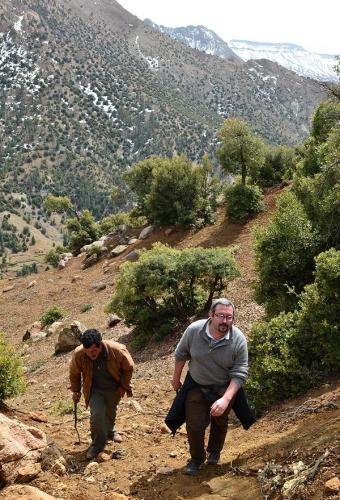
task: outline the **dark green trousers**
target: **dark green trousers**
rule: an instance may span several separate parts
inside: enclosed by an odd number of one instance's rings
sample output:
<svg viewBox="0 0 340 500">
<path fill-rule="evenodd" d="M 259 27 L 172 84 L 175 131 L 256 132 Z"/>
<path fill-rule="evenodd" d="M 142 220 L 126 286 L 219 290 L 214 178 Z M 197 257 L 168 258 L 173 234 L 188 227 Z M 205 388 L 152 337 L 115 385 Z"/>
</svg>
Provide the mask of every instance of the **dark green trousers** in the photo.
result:
<svg viewBox="0 0 340 500">
<path fill-rule="evenodd" d="M 108 439 L 113 432 L 116 418 L 117 408 L 120 398 L 118 391 L 118 389 L 113 391 L 101 391 L 98 389 L 93 389 L 91 393 L 89 404 L 90 408 L 90 424 L 92 443 L 91 445 L 97 453 L 103 450 Z"/>
</svg>

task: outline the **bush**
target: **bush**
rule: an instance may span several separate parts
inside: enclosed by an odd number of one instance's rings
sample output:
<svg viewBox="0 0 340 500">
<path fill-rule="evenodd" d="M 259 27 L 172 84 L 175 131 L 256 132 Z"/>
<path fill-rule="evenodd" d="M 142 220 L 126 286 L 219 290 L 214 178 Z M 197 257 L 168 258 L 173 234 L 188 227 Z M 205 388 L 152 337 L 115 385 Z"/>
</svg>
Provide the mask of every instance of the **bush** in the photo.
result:
<svg viewBox="0 0 340 500">
<path fill-rule="evenodd" d="M 57 306 L 52 306 L 46 310 L 39 318 L 43 325 L 44 326 L 48 326 L 55 322 L 56 321 L 63 318 L 65 314 L 64 310 L 61 307 Z"/>
<path fill-rule="evenodd" d="M 171 332 L 176 326 L 187 322 L 191 316 L 195 315 L 205 310 L 209 307 L 214 296 L 219 295 L 224 291 L 229 281 L 240 274 L 234 259 L 227 250 L 220 248 L 212 248 L 208 249 L 198 248 L 179 250 L 158 243 L 154 245 L 151 250 L 142 252 L 137 262 L 127 262 L 122 266 L 116 285 L 116 291 L 111 301 L 106 308 L 106 312 L 113 312 L 124 318 L 127 324 L 135 326 L 134 334 L 135 342 L 141 344 L 146 342 L 150 337 L 161 338 Z"/>
<path fill-rule="evenodd" d="M 297 293 L 300 293 L 305 285 L 313 280 L 314 258 L 318 249 L 318 234 L 312 227 L 301 204 L 291 192 L 285 192 L 279 199 L 277 210 L 270 226 L 263 228 L 256 227 L 254 232 L 255 236 L 256 267 L 260 278 L 256 286 L 256 298 L 260 303 L 264 303 L 268 316 L 273 316 L 283 311 L 293 310 L 297 304 Z"/>
<path fill-rule="evenodd" d="M 259 187 L 254 185 L 249 185 L 235 184 L 237 185 L 228 186 L 225 191 L 226 209 L 227 216 L 231 222 L 238 223 L 245 223 L 249 217 L 264 210 L 264 203 L 263 196 Z"/>
<path fill-rule="evenodd" d="M 56 268 L 57 267 L 61 257 L 60 257 L 62 253 L 63 253 L 67 250 L 65 248 L 61 246 L 57 246 L 56 248 L 52 248 L 46 255 L 45 258 L 45 262 Z"/>
<path fill-rule="evenodd" d="M 8 398 L 19 394 L 23 392 L 25 387 L 24 377 L 21 359 L 14 348 L 7 342 L 3 334 L 0 332 L 0 402 Z"/>
<path fill-rule="evenodd" d="M 124 225 L 128 227 L 138 227 L 144 225 L 147 221 L 145 217 L 141 216 L 136 216 L 131 212 L 120 212 L 118 213 L 109 215 L 101 220 L 99 224 L 99 235 L 102 236 L 118 230 L 120 226 Z"/>
<path fill-rule="evenodd" d="M 283 179 L 291 177 L 294 165 L 294 150 L 285 146 L 271 146 L 266 148 L 265 162 L 257 169 L 252 177 L 253 182 L 262 187 L 269 187 L 281 183 Z"/>
<path fill-rule="evenodd" d="M 16 276 L 26 276 L 30 274 L 37 273 L 38 273 L 38 270 L 37 265 L 35 262 L 30 265 L 24 263 L 20 270 L 16 272 Z"/>
<path fill-rule="evenodd" d="M 93 304 L 82 304 L 80 308 L 80 312 L 83 313 L 84 313 L 90 310 L 94 307 Z"/>
<path fill-rule="evenodd" d="M 90 211 L 86 209 L 82 213 L 79 217 L 69 218 L 66 222 L 67 228 L 70 234 L 69 246 L 72 253 L 76 255 L 79 254 L 81 248 L 86 245 L 91 243 L 97 239 L 98 235 L 98 227 L 93 216 Z"/>
<path fill-rule="evenodd" d="M 319 255 L 316 259 L 316 275 L 314 284 L 307 285 L 299 297 L 298 308 L 293 312 L 280 314 L 269 321 L 255 324 L 251 332 L 249 346 L 249 352 L 251 367 L 251 375 L 247 385 L 247 391 L 256 408 L 260 410 L 273 403 L 299 394 L 311 387 L 326 374 L 339 371 L 340 362 L 340 308 L 339 304 L 340 286 L 340 252 L 332 249 Z"/>
<path fill-rule="evenodd" d="M 306 390 L 311 384 L 313 379 L 311 371 L 308 367 L 301 365 L 298 357 L 294 355 L 294 344 L 297 334 L 296 326 L 297 318 L 297 313 L 280 314 L 268 322 L 261 322 L 254 325 L 251 332 L 251 339 L 249 343 L 250 377 L 246 384 L 247 395 L 257 411 L 261 411 L 270 404 L 299 394 Z"/>
<path fill-rule="evenodd" d="M 129 171 L 125 175 L 126 180 L 130 187 L 136 193 L 139 213 L 147 217 L 150 222 L 161 224 L 177 224 L 188 226 L 195 223 L 197 218 L 203 219 L 205 224 L 210 223 L 216 207 L 216 197 L 218 193 L 215 178 L 211 176 L 211 166 L 208 159 L 204 156 L 202 165 L 194 166 L 190 160 L 184 156 L 175 156 L 171 158 L 153 157 L 138 163 Z"/>
</svg>

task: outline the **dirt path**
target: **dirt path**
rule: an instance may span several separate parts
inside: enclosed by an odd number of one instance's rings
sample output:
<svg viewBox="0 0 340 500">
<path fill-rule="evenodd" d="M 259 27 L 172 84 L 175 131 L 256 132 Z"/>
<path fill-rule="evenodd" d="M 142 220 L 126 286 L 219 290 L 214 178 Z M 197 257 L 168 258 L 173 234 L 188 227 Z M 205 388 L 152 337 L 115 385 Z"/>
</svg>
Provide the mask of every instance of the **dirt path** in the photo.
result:
<svg viewBox="0 0 340 500">
<path fill-rule="evenodd" d="M 36 344 L 24 345 L 24 362 L 27 368 L 28 391 L 21 397 L 9 401 L 9 406 L 19 411 L 17 417 L 44 430 L 64 452 L 68 462 L 68 473 L 62 477 L 46 471 L 31 483 L 46 492 L 63 498 L 81 500 L 114 498 L 113 493 L 118 492 L 135 499 L 207 499 L 254 500 L 265 498 L 272 484 L 269 480 L 261 487 L 256 474 L 269 462 L 284 464 L 288 472 L 290 464 L 301 461 L 307 466 L 311 465 L 328 449 L 330 453 L 320 467 L 315 477 L 296 498 L 307 499 L 336 498 L 325 493 L 324 484 L 327 479 L 340 473 L 337 460 L 339 437 L 339 383 L 335 381 L 298 399 L 272 409 L 246 433 L 232 417 L 226 444 L 222 454 L 221 464 L 217 466 L 204 466 L 196 478 L 184 477 L 181 470 L 188 458 L 186 436 L 184 428 L 173 439 L 165 430 L 163 420 L 173 397 L 170 381 L 173 363 L 173 351 L 178 338 L 169 338 L 161 344 L 152 344 L 146 349 L 134 354 L 137 366 L 134 381 L 134 397 L 120 402 L 117 426 L 125 440 L 119 445 L 111 443 L 107 448 L 109 452 L 122 450 L 122 458 L 99 464 L 90 472 L 84 473 L 86 467 L 85 452 L 89 442 L 88 411 L 80 404 L 79 429 L 82 443 L 77 445 L 72 415 L 59 415 L 57 405 L 67 406 L 71 396 L 68 390 L 68 366 L 70 354 L 53 357 L 55 339 L 47 338 Z M 112 296 L 117 268 L 124 259 L 124 255 L 112 263 L 109 272 L 104 273 L 102 263 L 81 272 L 81 258 L 74 258 L 63 271 L 51 270 L 33 277 L 37 282 L 32 288 L 26 288 L 32 277 L 0 282 L 0 327 L 21 349 L 24 331 L 49 305 L 56 304 L 63 306 L 68 317 L 82 321 L 86 326 L 99 328 L 107 338 L 123 341 L 129 338 L 129 329 L 120 324 L 113 329 L 107 327 L 103 306 Z M 178 231 L 165 238 L 164 230 L 159 230 L 142 245 L 150 246 L 153 241 L 161 240 L 179 248 L 194 246 L 233 246 L 243 275 L 230 285 L 228 294 L 238 307 L 237 324 L 248 333 L 251 323 L 263 315 L 262 308 L 253 301 L 251 293 L 254 276 L 254 265 L 251 230 L 255 220 L 241 227 L 227 224 L 221 210 L 217 225 L 208 227 L 194 234 Z M 268 210 L 257 218 L 256 223 L 265 224 L 273 211 L 277 197 L 275 192 L 269 192 L 266 197 Z M 47 417 L 47 422 L 35 422 L 29 417 L 29 412 L 41 412 Z M 95 292 L 92 286 L 100 281 L 107 285 L 103 291 Z M 85 313 L 80 313 L 80 306 L 85 303 L 93 304 L 93 308 Z M 2 289 L 12 284 L 16 286 L 10 291 L 1 294 Z M 311 411 L 307 399 L 313 399 L 315 410 Z M 270 498 L 282 498 L 274 493 Z"/>
</svg>

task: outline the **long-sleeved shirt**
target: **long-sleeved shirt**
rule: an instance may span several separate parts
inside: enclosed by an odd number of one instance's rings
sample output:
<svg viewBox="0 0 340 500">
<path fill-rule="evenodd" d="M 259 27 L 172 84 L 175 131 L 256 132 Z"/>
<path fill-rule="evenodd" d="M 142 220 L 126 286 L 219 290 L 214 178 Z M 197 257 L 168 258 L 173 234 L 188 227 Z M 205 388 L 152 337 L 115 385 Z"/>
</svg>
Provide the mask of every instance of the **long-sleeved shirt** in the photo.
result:
<svg viewBox="0 0 340 500">
<path fill-rule="evenodd" d="M 224 338 L 219 342 L 214 344 L 208 336 L 206 332 L 206 328 L 210 320 L 199 320 L 192 323 L 186 330 L 176 348 L 175 353 L 175 357 L 176 361 L 189 361 L 189 371 L 193 379 L 200 385 L 227 385 L 230 380 L 235 380 L 240 386 L 244 383 L 248 375 L 248 357 L 247 342 L 245 336 L 237 327 L 233 325 L 230 330 L 229 338 Z"/>
</svg>

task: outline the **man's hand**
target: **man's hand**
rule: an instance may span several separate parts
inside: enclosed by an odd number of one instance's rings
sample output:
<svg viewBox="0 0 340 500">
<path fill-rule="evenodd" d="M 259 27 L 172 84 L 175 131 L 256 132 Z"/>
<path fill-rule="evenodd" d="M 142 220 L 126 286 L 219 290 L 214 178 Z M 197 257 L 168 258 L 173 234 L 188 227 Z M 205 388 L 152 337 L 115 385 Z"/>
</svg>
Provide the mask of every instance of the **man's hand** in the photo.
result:
<svg viewBox="0 0 340 500">
<path fill-rule="evenodd" d="M 230 400 L 223 397 L 214 402 L 211 407 L 210 410 L 210 414 L 213 416 L 221 416 L 227 409 L 231 401 L 232 400 Z"/>
<path fill-rule="evenodd" d="M 121 386 L 118 387 L 118 392 L 120 397 L 123 398 L 126 392 L 126 390 Z"/>
<path fill-rule="evenodd" d="M 73 392 L 72 394 L 72 398 L 74 403 L 78 403 L 81 397 L 81 393 L 79 392 Z"/>
<path fill-rule="evenodd" d="M 174 390 L 176 391 L 180 389 L 182 385 L 181 381 L 179 381 L 181 380 L 175 377 L 174 376 L 171 382 L 171 384 Z"/>
</svg>

